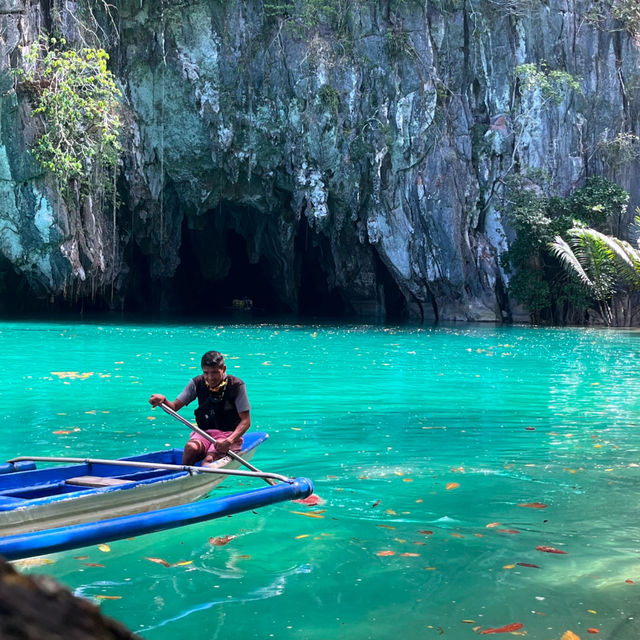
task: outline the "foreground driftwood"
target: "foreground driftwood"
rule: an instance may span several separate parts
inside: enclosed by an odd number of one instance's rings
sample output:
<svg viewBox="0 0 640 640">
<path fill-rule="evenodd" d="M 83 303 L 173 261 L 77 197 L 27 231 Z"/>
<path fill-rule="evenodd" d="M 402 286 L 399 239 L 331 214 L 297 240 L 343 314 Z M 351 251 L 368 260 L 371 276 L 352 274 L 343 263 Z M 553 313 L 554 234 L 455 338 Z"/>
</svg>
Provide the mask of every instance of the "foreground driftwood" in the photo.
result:
<svg viewBox="0 0 640 640">
<path fill-rule="evenodd" d="M 15 571 L 4 559 L 0 557 L 0 639 L 9 640 L 140 640 L 140 637 L 132 633 L 117 621 L 104 617 L 99 608 L 87 601 L 76 597 L 51 577 L 47 576 L 25 576 Z"/>
</svg>

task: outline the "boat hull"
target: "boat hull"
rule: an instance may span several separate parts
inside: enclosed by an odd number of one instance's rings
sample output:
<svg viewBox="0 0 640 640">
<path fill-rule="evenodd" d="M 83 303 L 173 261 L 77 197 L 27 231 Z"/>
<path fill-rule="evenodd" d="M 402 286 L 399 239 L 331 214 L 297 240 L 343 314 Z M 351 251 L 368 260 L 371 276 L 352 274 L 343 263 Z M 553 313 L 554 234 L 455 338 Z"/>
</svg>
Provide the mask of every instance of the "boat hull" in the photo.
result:
<svg viewBox="0 0 640 640">
<path fill-rule="evenodd" d="M 93 466 L 90 473 L 124 481 L 124 484 L 97 488 L 70 485 L 68 480 L 87 475 L 87 465 L 70 465 L 55 469 L 17 472 L 0 476 L 0 530 L 3 536 L 9 536 L 138 514 L 191 503 L 205 496 L 226 477 L 210 473 L 191 474 L 185 471 L 123 473 L 123 468 L 112 468 L 108 465 Z M 177 461 L 182 450 L 172 450 L 132 457 L 126 460 L 137 460 L 154 461 L 155 454 L 164 461 Z M 252 457 L 258 445 L 267 437 L 257 432 L 245 439 L 246 444 L 241 454 L 246 461 Z M 214 464 L 225 469 L 239 469 L 240 463 L 230 458 L 224 458 Z M 145 476 L 140 480 L 135 476 Z"/>
</svg>

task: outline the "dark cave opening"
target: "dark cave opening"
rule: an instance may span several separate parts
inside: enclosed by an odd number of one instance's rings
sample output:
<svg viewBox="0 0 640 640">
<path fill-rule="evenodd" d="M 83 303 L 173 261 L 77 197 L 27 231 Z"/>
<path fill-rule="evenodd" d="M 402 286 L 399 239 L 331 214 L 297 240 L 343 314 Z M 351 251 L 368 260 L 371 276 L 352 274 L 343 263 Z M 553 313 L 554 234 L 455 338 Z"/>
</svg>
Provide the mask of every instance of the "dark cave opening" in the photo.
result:
<svg viewBox="0 0 640 640">
<path fill-rule="evenodd" d="M 332 261 L 332 257 L 328 241 L 323 237 L 313 233 L 304 218 L 300 224 L 295 241 L 296 266 L 299 273 L 298 302 L 298 308 L 300 316 L 342 317 L 349 314 L 343 298 L 337 288 L 330 289 L 328 281 L 329 272 L 327 265 Z"/>
<path fill-rule="evenodd" d="M 376 278 L 379 287 L 382 287 L 384 294 L 384 307 L 386 319 L 391 320 L 399 321 L 407 319 L 409 315 L 407 302 L 406 298 L 393 278 L 388 268 L 376 252 L 375 256 Z"/>
<path fill-rule="evenodd" d="M 273 287 L 271 276 L 271 267 L 263 255 L 254 265 L 250 262 L 245 238 L 234 230 L 228 229 L 223 231 L 223 237 L 218 239 L 209 254 L 203 253 L 202 238 L 197 238 L 195 234 L 204 233 L 206 238 L 207 232 L 190 230 L 184 227 L 180 252 L 180 263 L 172 282 L 172 305 L 177 311 L 191 315 L 216 315 L 250 310 L 246 308 L 234 308 L 234 300 L 251 300 L 251 311 L 268 314 L 286 313 L 291 310 L 284 307 Z M 217 264 L 227 264 L 221 276 L 219 268 L 208 269 L 203 262 L 209 260 Z M 223 256 L 215 254 L 221 251 Z"/>
</svg>

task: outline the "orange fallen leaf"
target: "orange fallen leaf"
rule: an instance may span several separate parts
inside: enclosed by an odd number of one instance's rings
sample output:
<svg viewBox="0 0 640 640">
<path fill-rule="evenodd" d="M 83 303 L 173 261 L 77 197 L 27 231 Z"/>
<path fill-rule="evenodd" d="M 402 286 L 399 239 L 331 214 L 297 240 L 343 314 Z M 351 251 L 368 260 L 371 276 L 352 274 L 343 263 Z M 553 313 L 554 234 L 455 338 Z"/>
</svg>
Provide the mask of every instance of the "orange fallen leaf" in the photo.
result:
<svg viewBox="0 0 640 640">
<path fill-rule="evenodd" d="M 57 430 L 52 433 L 56 435 L 65 434 L 69 434 L 73 432 L 69 430 Z"/>
<path fill-rule="evenodd" d="M 630 579 L 626 579 L 625 582 L 629 584 L 634 584 L 634 581 Z"/>
<path fill-rule="evenodd" d="M 553 547 L 543 545 L 539 545 L 534 548 L 539 551 L 548 553 L 561 554 L 567 554 L 567 552 L 562 550 L 557 549 Z"/>
<path fill-rule="evenodd" d="M 429 530 L 422 530 L 418 531 L 418 533 L 426 535 L 432 535 L 433 533 L 433 531 Z"/>
<path fill-rule="evenodd" d="M 209 543 L 215 546 L 223 546 L 227 544 L 236 537 L 235 536 L 225 535 L 227 536 L 213 537 L 209 538 Z M 302 515 L 308 515 L 307 513 Z"/>
<path fill-rule="evenodd" d="M 516 631 L 523 628 L 523 623 L 512 623 L 510 624 L 496 628 L 490 628 L 480 631 L 480 635 L 491 634 L 504 633 Z"/>
<path fill-rule="evenodd" d="M 105 566 L 105 565 L 98 563 L 83 563 L 84 566 L 93 567 L 100 567 L 104 568 Z"/>
<path fill-rule="evenodd" d="M 538 509 L 543 509 L 548 507 L 548 505 L 540 502 L 534 502 L 530 503 L 521 503 L 517 505 L 521 507 L 522 507 Z"/>
<path fill-rule="evenodd" d="M 539 566 L 531 563 L 518 562 L 517 565 L 520 566 L 532 568 L 540 568 Z"/>
<path fill-rule="evenodd" d="M 407 552 L 403 552 L 405 553 L 399 554 L 403 557 L 418 557 L 421 555 L 417 553 Z"/>
<path fill-rule="evenodd" d="M 397 529 L 396 528 L 395 526 L 379 524 L 378 523 L 377 527 L 382 528 L 393 530 Z"/>
<path fill-rule="evenodd" d="M 461 534 L 456 532 L 452 532 L 451 535 L 453 537 L 460 538 L 464 538 L 464 535 Z"/>
<path fill-rule="evenodd" d="M 446 484 L 446 490 L 452 490 L 459 487 L 460 485 L 459 483 L 455 482 L 451 482 Z"/>
<path fill-rule="evenodd" d="M 597 634 L 599 633 L 599 629 L 595 628 L 588 628 L 587 631 L 588 633 L 593 634 Z"/>
<path fill-rule="evenodd" d="M 89 558 L 89 556 L 88 555 L 85 555 L 81 556 L 74 556 L 74 559 L 79 560 L 84 560 Z"/>
<path fill-rule="evenodd" d="M 503 533 L 513 534 L 517 534 L 521 533 L 517 530 L 509 529 L 497 529 L 496 531 Z"/>
<path fill-rule="evenodd" d="M 95 596 L 97 599 L 112 600 L 117 600 L 122 598 L 122 596 L 118 596 L 102 595 L 99 594 Z"/>
<path fill-rule="evenodd" d="M 166 567 L 171 567 L 171 564 L 165 560 L 159 558 L 149 557 L 144 557 L 149 561 L 155 563 L 160 564 Z"/>
<path fill-rule="evenodd" d="M 381 557 L 392 556 L 396 554 L 396 552 L 391 550 L 384 550 L 377 552 L 376 555 Z"/>
<path fill-rule="evenodd" d="M 501 523 L 499 522 L 493 522 L 486 525 L 486 528 L 493 528 L 501 525 Z"/>
<path fill-rule="evenodd" d="M 568 630 L 562 635 L 561 640 L 580 640 L 579 636 L 573 632 L 569 630 Z"/>
<path fill-rule="evenodd" d="M 111 551 L 111 550 L 110 546 L 107 544 L 99 544 L 98 547 L 99 551 L 107 553 Z"/>
</svg>

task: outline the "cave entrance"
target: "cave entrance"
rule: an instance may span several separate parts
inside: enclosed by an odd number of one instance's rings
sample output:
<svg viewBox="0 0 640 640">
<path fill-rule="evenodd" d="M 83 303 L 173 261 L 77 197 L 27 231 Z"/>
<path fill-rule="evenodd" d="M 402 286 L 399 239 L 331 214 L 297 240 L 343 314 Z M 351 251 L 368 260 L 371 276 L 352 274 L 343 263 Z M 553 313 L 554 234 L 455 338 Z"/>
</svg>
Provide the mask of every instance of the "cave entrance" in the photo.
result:
<svg viewBox="0 0 640 640">
<path fill-rule="evenodd" d="M 295 249 L 296 261 L 300 275 L 298 293 L 298 308 L 300 316 L 344 317 L 348 313 L 342 296 L 337 288 L 330 289 L 328 283 L 330 272 L 328 267 L 333 261 L 328 241 L 320 236 L 311 232 L 305 219 L 302 219 L 298 230 L 295 242 Z"/>
<path fill-rule="evenodd" d="M 388 268 L 383 262 L 376 252 L 375 259 L 376 278 L 379 286 L 383 289 L 385 318 L 388 320 L 401 321 L 408 319 L 408 311 L 407 300 L 396 282 L 393 278 Z"/>
<path fill-rule="evenodd" d="M 235 311 L 244 311 L 249 309 L 234 309 L 234 300 L 249 300 L 253 311 L 269 314 L 280 313 L 288 310 L 283 308 L 273 287 L 271 276 L 271 268 L 265 257 L 260 257 L 258 263 L 252 265 L 249 260 L 246 240 L 241 234 L 229 229 L 224 230 L 222 243 L 219 239 L 211 243 L 210 253 L 206 253 L 207 237 L 212 238 L 211 234 L 220 232 L 190 230 L 185 225 L 183 229 L 182 242 L 180 250 L 180 264 L 174 278 L 174 301 L 179 311 L 193 315 L 220 315 Z M 212 269 L 208 268 L 209 261 L 218 265 Z M 204 234 L 197 238 L 195 234 Z M 221 251 L 223 256 L 215 254 Z"/>
</svg>

